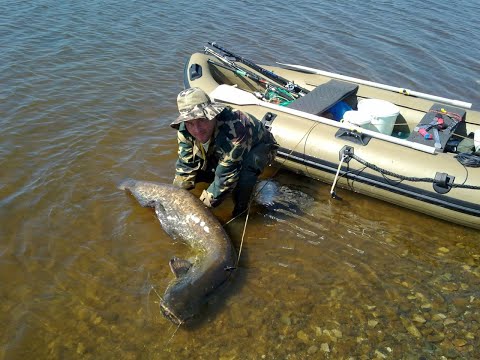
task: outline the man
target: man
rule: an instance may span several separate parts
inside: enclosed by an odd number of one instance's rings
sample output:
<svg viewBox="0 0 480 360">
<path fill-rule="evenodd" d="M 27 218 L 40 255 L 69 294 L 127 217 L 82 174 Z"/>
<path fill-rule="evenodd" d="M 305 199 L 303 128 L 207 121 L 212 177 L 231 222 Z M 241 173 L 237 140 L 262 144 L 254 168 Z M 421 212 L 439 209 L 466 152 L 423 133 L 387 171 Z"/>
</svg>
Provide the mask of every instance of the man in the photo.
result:
<svg viewBox="0 0 480 360">
<path fill-rule="evenodd" d="M 212 102 L 206 93 L 199 88 L 191 88 L 180 92 L 177 98 L 177 102 L 180 115 L 170 126 L 178 130 L 177 135 L 179 147 L 174 184 L 187 189 L 192 189 L 197 182 L 207 182 L 211 184 L 201 193 L 200 200 L 208 207 L 214 207 L 221 203 L 228 193 L 233 192 L 233 198 L 235 205 L 232 216 L 238 216 L 247 210 L 250 198 L 258 177 L 266 166 L 272 161 L 278 146 L 272 135 L 259 120 L 250 115 L 218 103 Z"/>
</svg>

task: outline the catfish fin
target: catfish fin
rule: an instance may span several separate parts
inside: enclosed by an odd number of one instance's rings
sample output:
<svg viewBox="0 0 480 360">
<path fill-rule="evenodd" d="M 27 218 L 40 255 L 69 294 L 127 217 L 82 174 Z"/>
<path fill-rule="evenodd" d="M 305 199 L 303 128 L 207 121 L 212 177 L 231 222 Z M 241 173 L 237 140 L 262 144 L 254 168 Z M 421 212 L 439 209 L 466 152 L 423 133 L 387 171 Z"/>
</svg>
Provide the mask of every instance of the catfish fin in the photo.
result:
<svg viewBox="0 0 480 360">
<path fill-rule="evenodd" d="M 174 223 L 172 227 L 172 223 L 173 222 L 168 219 L 167 212 L 165 208 L 160 202 L 156 201 L 154 203 L 155 212 L 160 223 L 165 232 L 173 239 L 175 240 L 177 238 L 177 234 L 175 229 L 175 225 Z"/>
<path fill-rule="evenodd" d="M 172 272 L 175 276 L 177 278 L 181 277 L 181 276 L 185 275 L 192 266 L 192 265 L 189 261 L 184 259 L 180 259 L 176 257 L 174 257 L 169 261 L 169 265 Z"/>
<path fill-rule="evenodd" d="M 167 214 L 165 207 L 159 202 L 156 201 L 152 201 L 148 204 L 155 208 L 155 212 L 160 221 L 162 222 L 162 220 L 166 220 Z"/>
</svg>

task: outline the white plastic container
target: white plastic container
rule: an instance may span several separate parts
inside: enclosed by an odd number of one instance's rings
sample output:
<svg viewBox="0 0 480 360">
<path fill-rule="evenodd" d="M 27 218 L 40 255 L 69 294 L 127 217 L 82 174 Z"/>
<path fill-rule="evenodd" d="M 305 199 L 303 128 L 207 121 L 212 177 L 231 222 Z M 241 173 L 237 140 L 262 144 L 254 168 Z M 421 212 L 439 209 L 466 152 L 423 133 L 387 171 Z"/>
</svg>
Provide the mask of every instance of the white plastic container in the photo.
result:
<svg viewBox="0 0 480 360">
<path fill-rule="evenodd" d="M 475 152 L 479 152 L 480 150 L 480 130 L 476 130 L 474 133 L 474 140 Z"/>
<path fill-rule="evenodd" d="M 386 135 L 391 135 L 393 130 L 396 119 L 400 112 L 399 108 L 394 104 L 384 100 L 378 99 L 364 99 L 358 102 L 358 111 L 364 113 L 371 115 L 371 124 L 377 131 Z"/>
<path fill-rule="evenodd" d="M 343 121 L 369 130 L 377 131 L 377 129 L 372 126 L 371 123 L 372 117 L 370 114 L 362 112 L 351 110 L 350 111 L 346 111 L 343 116 Z"/>
</svg>

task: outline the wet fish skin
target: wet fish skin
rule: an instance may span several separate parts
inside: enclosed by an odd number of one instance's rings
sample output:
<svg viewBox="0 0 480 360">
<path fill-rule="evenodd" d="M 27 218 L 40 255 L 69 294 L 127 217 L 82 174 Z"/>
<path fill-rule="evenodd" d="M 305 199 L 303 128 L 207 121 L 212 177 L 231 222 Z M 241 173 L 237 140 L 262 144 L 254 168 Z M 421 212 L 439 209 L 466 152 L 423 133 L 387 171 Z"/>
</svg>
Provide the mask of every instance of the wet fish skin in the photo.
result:
<svg viewBox="0 0 480 360">
<path fill-rule="evenodd" d="M 179 272 L 176 278 L 169 283 L 160 304 L 163 313 L 168 319 L 176 324 L 182 324 L 199 312 L 201 306 L 212 292 L 228 279 L 235 264 L 235 251 L 228 236 L 219 222 L 200 200 L 188 191 L 172 185 L 128 179 L 119 184 L 119 189 L 129 191 L 138 201 L 142 206 L 154 208 L 162 227 L 173 239 L 183 241 L 189 245 L 198 252 L 194 260 L 189 260 L 192 264 L 188 271 Z M 176 259 L 172 259 L 171 263 Z"/>
</svg>

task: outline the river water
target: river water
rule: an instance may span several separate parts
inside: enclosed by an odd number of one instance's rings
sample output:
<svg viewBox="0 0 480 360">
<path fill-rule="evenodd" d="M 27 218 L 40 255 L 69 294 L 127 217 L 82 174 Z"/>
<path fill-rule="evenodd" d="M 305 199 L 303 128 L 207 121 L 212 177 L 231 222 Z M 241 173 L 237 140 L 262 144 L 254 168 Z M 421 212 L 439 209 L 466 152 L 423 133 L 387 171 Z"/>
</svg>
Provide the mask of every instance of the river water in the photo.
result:
<svg viewBox="0 0 480 360">
<path fill-rule="evenodd" d="M 182 88 L 184 58 L 212 40 L 260 64 L 295 63 L 474 103 L 477 110 L 480 104 L 480 28 L 475 26 L 480 9 L 478 2 L 462 0 L 279 2 L 231 1 L 107 1 L 0 0 L 0 359 L 187 359 L 405 359 L 480 358 L 480 232 L 338 189 L 343 201 L 331 200 L 328 185 L 281 171 L 265 187 L 268 205 L 253 206 L 244 238 L 240 266 L 233 280 L 213 297 L 190 327 L 177 329 L 160 315 L 157 293 L 161 295 L 172 277 L 167 264 L 172 255 L 188 256 L 189 248 L 169 240 L 150 209 L 142 208 L 115 185 L 125 177 L 165 182 L 172 181 L 176 154 L 176 137 L 168 123 L 176 116 L 176 95 Z M 237 250 L 242 240 L 243 223 L 235 221 L 225 226 Z M 232 205 L 228 201 L 213 212 L 225 224 Z"/>
</svg>

